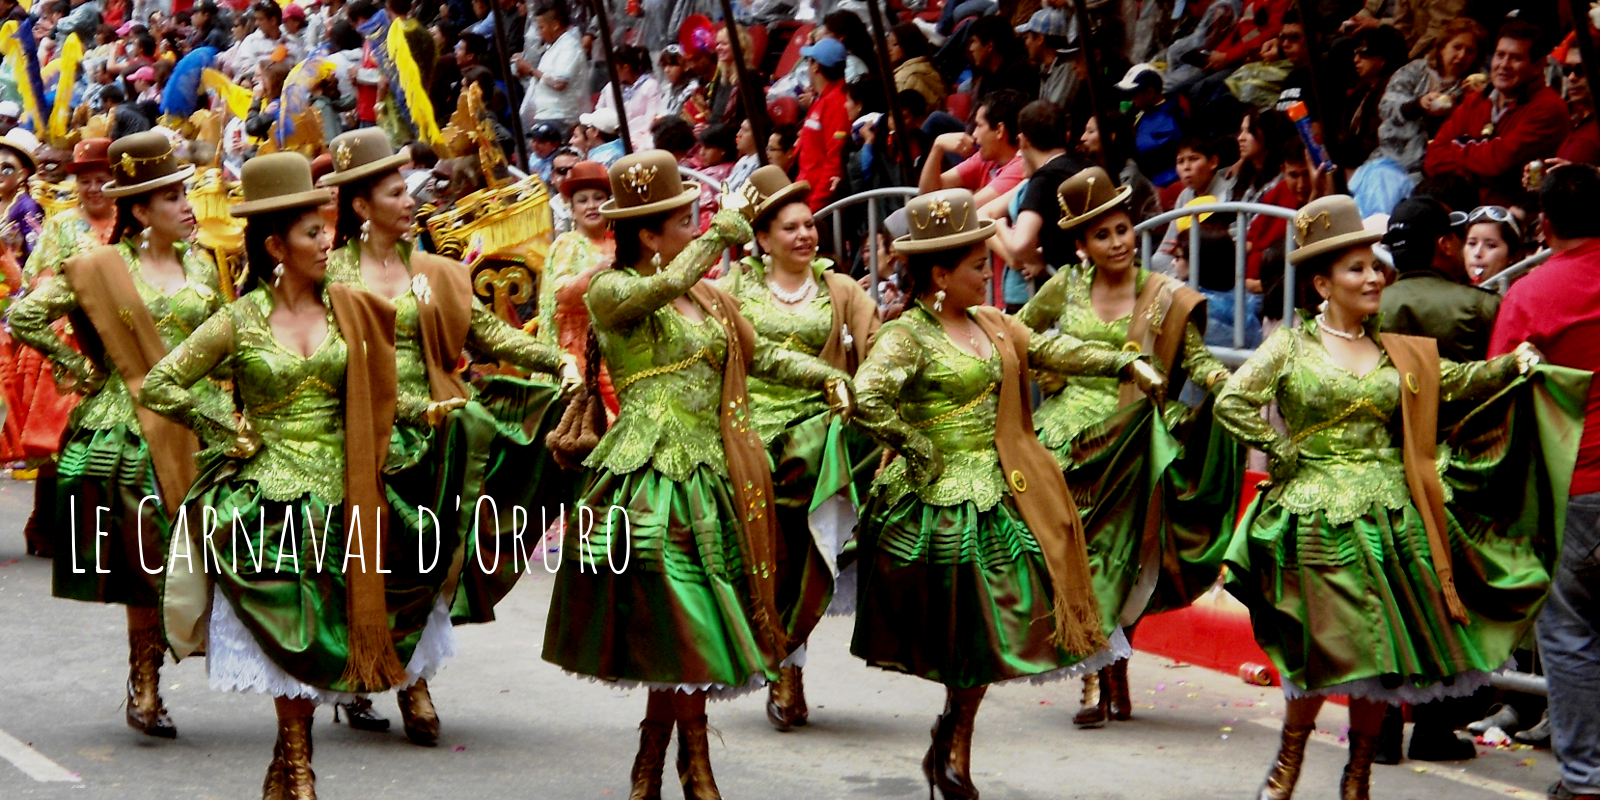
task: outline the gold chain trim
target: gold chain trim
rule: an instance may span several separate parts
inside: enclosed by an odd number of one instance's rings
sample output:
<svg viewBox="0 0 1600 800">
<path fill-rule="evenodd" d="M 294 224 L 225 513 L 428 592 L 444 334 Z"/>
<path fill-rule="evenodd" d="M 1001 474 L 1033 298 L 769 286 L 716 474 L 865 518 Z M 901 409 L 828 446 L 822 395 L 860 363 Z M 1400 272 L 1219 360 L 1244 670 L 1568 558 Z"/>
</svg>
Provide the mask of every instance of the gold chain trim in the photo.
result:
<svg viewBox="0 0 1600 800">
<path fill-rule="evenodd" d="M 817 356 L 819 352 L 809 347 L 801 340 L 798 332 L 793 332 L 781 343 L 780 348 L 789 350 L 806 354 L 812 356 Z"/>
<path fill-rule="evenodd" d="M 614 384 L 615 392 L 620 395 L 624 390 L 640 380 L 686 369 L 702 359 L 714 365 L 714 356 L 709 347 L 704 347 L 699 351 L 684 360 L 672 364 L 649 368 L 628 376 Z"/>
<path fill-rule="evenodd" d="M 249 414 L 257 416 L 270 413 L 288 405 L 310 388 L 319 388 L 329 394 L 337 394 L 337 390 L 322 380 L 314 376 L 307 376 L 295 388 L 286 394 L 278 401 L 250 409 Z"/>
<path fill-rule="evenodd" d="M 926 420 L 911 424 L 912 429 L 920 429 L 930 427 L 971 411 L 992 395 L 997 387 L 996 383 L 989 383 L 979 395 L 960 407 Z"/>
<path fill-rule="evenodd" d="M 1339 415 L 1312 426 L 1293 436 L 1293 442 L 1298 443 L 1332 426 L 1342 423 L 1363 409 L 1369 411 L 1381 421 L 1387 423 L 1390 418 L 1370 401 L 1364 398 L 1356 401 Z"/>
</svg>

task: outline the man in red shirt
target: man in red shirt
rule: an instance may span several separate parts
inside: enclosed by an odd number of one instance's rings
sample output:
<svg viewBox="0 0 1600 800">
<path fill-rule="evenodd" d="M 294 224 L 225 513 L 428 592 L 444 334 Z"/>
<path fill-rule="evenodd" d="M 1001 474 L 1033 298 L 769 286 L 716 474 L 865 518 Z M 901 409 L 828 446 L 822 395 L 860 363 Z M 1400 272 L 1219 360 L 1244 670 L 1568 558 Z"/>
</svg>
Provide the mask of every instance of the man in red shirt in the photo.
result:
<svg viewBox="0 0 1600 800">
<path fill-rule="evenodd" d="M 795 155 L 799 170 L 798 180 L 809 182 L 812 188 L 809 204 L 814 213 L 832 201 L 843 176 L 842 150 L 848 136 L 852 120 L 845 108 L 844 76 L 847 53 L 842 43 L 832 38 L 822 38 L 814 44 L 801 49 L 802 56 L 809 60 L 811 82 L 818 96 L 812 105 L 799 134 Z"/>
<path fill-rule="evenodd" d="M 1548 51 L 1537 44 L 1542 31 L 1526 21 L 1514 20 L 1501 27 L 1491 63 L 1490 88 L 1466 95 L 1430 143 L 1425 153 L 1424 172 L 1430 176 L 1451 172 L 1475 182 L 1483 205 L 1516 205 L 1524 193 L 1520 186 L 1523 167 L 1531 160 L 1553 157 L 1571 129 L 1566 102 L 1544 83 L 1542 71 Z"/>
<path fill-rule="evenodd" d="M 1548 600 L 1537 627 L 1540 652 L 1546 667 L 1552 747 L 1562 766 L 1562 782 L 1549 794 L 1553 798 L 1600 798 L 1600 702 L 1600 379 L 1590 384 L 1585 423 L 1572 480 L 1561 551 Z M 1490 356 L 1505 354 L 1524 341 L 1534 344 L 1551 364 L 1591 371 L 1600 370 L 1600 220 L 1593 212 L 1593 204 L 1600 195 L 1600 168 L 1576 163 L 1550 169 L 1540 190 L 1545 238 L 1555 255 L 1511 288 L 1502 305 L 1490 343 Z"/>
<path fill-rule="evenodd" d="M 953 188 L 965 188 L 974 193 L 976 205 L 980 208 L 1015 188 L 1026 177 L 1027 167 L 1021 155 L 1018 139 L 1018 121 L 1021 110 L 1030 102 L 1026 96 L 1014 90 L 1002 90 L 982 98 L 974 114 L 973 132 L 969 134 L 959 132 L 942 134 L 934 141 L 919 178 L 919 191 L 923 193 Z M 949 153 L 965 158 L 957 166 L 943 171 L 944 158 Z"/>
</svg>

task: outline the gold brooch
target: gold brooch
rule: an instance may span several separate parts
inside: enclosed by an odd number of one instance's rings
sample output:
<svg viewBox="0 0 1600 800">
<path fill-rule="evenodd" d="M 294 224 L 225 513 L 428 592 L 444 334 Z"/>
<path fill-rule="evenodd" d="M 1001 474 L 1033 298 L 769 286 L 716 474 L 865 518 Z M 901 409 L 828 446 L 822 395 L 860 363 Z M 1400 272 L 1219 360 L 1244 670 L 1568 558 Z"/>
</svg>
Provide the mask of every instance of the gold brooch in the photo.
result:
<svg viewBox="0 0 1600 800">
<path fill-rule="evenodd" d="M 127 177 L 132 178 L 135 170 L 135 161 L 130 153 L 126 152 L 121 154 L 120 165 L 122 170 Z"/>
<path fill-rule="evenodd" d="M 1305 244 L 1311 229 L 1317 222 L 1321 222 L 1325 231 L 1331 229 L 1331 219 L 1328 211 L 1323 211 L 1314 216 L 1309 215 L 1302 211 L 1294 220 L 1301 244 Z"/>
<path fill-rule="evenodd" d="M 657 174 L 657 168 L 640 163 L 632 166 L 623 174 L 622 178 L 624 185 L 637 195 L 641 203 L 649 203 L 653 188 L 653 183 Z"/>
<path fill-rule="evenodd" d="M 932 226 L 937 225 L 953 228 L 955 232 L 964 231 L 972 209 L 971 204 L 964 204 L 963 209 L 964 213 L 960 222 L 953 222 L 953 215 L 954 209 L 948 199 L 931 200 L 927 206 L 927 217 L 923 219 L 918 217 L 915 208 L 908 206 L 908 213 L 918 230 L 924 231 Z"/>
<path fill-rule="evenodd" d="M 431 288 L 428 280 L 425 274 L 419 272 L 413 276 L 411 283 L 411 290 L 420 305 L 427 305 L 431 303 Z"/>
<path fill-rule="evenodd" d="M 348 170 L 351 166 L 353 159 L 353 153 L 348 142 L 341 142 L 335 152 L 334 157 L 335 163 L 338 170 L 343 171 Z"/>
</svg>

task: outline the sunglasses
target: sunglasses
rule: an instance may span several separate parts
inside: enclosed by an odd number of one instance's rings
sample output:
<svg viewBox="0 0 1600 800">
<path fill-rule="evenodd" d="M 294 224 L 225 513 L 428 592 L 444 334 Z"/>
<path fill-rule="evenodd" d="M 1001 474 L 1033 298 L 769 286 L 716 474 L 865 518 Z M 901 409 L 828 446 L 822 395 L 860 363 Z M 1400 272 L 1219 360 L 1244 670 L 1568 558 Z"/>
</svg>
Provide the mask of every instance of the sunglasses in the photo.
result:
<svg viewBox="0 0 1600 800">
<path fill-rule="evenodd" d="M 1581 75 L 1583 74 L 1583 65 L 1581 64 L 1566 64 L 1562 65 L 1561 70 L 1563 75 L 1569 78 Z"/>
<path fill-rule="evenodd" d="M 554 173 L 560 175 L 568 175 L 572 171 L 573 167 L 554 167 L 553 170 Z"/>
<path fill-rule="evenodd" d="M 1476 207 L 1467 217 L 1466 224 L 1471 225 L 1486 221 L 1497 223 L 1509 226 L 1520 241 L 1521 237 L 1520 227 L 1511 212 L 1505 207 L 1492 205 Z"/>
<path fill-rule="evenodd" d="M 12 164 L 4 164 L 0 166 L 0 176 L 4 176 L 9 177 L 21 171 L 19 166 Z"/>
</svg>

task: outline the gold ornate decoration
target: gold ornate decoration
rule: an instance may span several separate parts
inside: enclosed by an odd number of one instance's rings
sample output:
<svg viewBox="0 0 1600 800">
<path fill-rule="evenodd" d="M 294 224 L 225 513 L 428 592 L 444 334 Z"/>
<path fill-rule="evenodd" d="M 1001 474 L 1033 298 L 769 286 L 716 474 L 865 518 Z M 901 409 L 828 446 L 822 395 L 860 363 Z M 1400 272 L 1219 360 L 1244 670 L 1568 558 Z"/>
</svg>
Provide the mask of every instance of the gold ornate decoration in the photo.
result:
<svg viewBox="0 0 1600 800">
<path fill-rule="evenodd" d="M 525 303 L 534 297 L 535 280 L 525 265 L 513 263 L 499 269 L 485 268 L 476 272 L 473 281 L 474 291 L 480 297 L 488 301 L 495 314 L 503 319 L 510 319 L 513 306 Z"/>
<path fill-rule="evenodd" d="M 142 164 L 164 161 L 172 156 L 170 145 L 167 150 L 154 156 L 140 157 L 135 156 L 125 151 L 121 154 L 118 165 L 127 177 L 131 178 L 135 176 L 136 166 Z"/>
<path fill-rule="evenodd" d="M 1299 238 L 1302 243 L 1306 241 L 1313 226 L 1320 221 L 1325 231 L 1331 228 L 1331 219 L 1328 211 L 1323 211 L 1314 216 L 1309 215 L 1303 211 L 1294 219 Z"/>
<path fill-rule="evenodd" d="M 343 172 L 351 167 L 354 155 L 347 142 L 341 142 L 334 152 L 334 159 L 336 168 Z"/>
<path fill-rule="evenodd" d="M 714 354 L 709 347 L 704 347 L 693 355 L 681 361 L 672 364 L 659 366 L 643 370 L 628 376 L 619 381 L 614 382 L 615 393 L 620 396 L 624 390 L 641 380 L 686 369 L 703 359 L 715 366 Z"/>
<path fill-rule="evenodd" d="M 655 167 L 638 162 L 622 175 L 623 182 L 633 193 L 637 195 L 641 203 L 649 203 L 653 185 L 657 172 Z"/>
<path fill-rule="evenodd" d="M 973 410 L 991 396 L 998 387 L 998 384 L 991 383 L 986 386 L 982 392 L 962 406 L 940 415 L 911 424 L 913 429 L 921 429 L 933 426 L 965 414 Z"/>
</svg>

